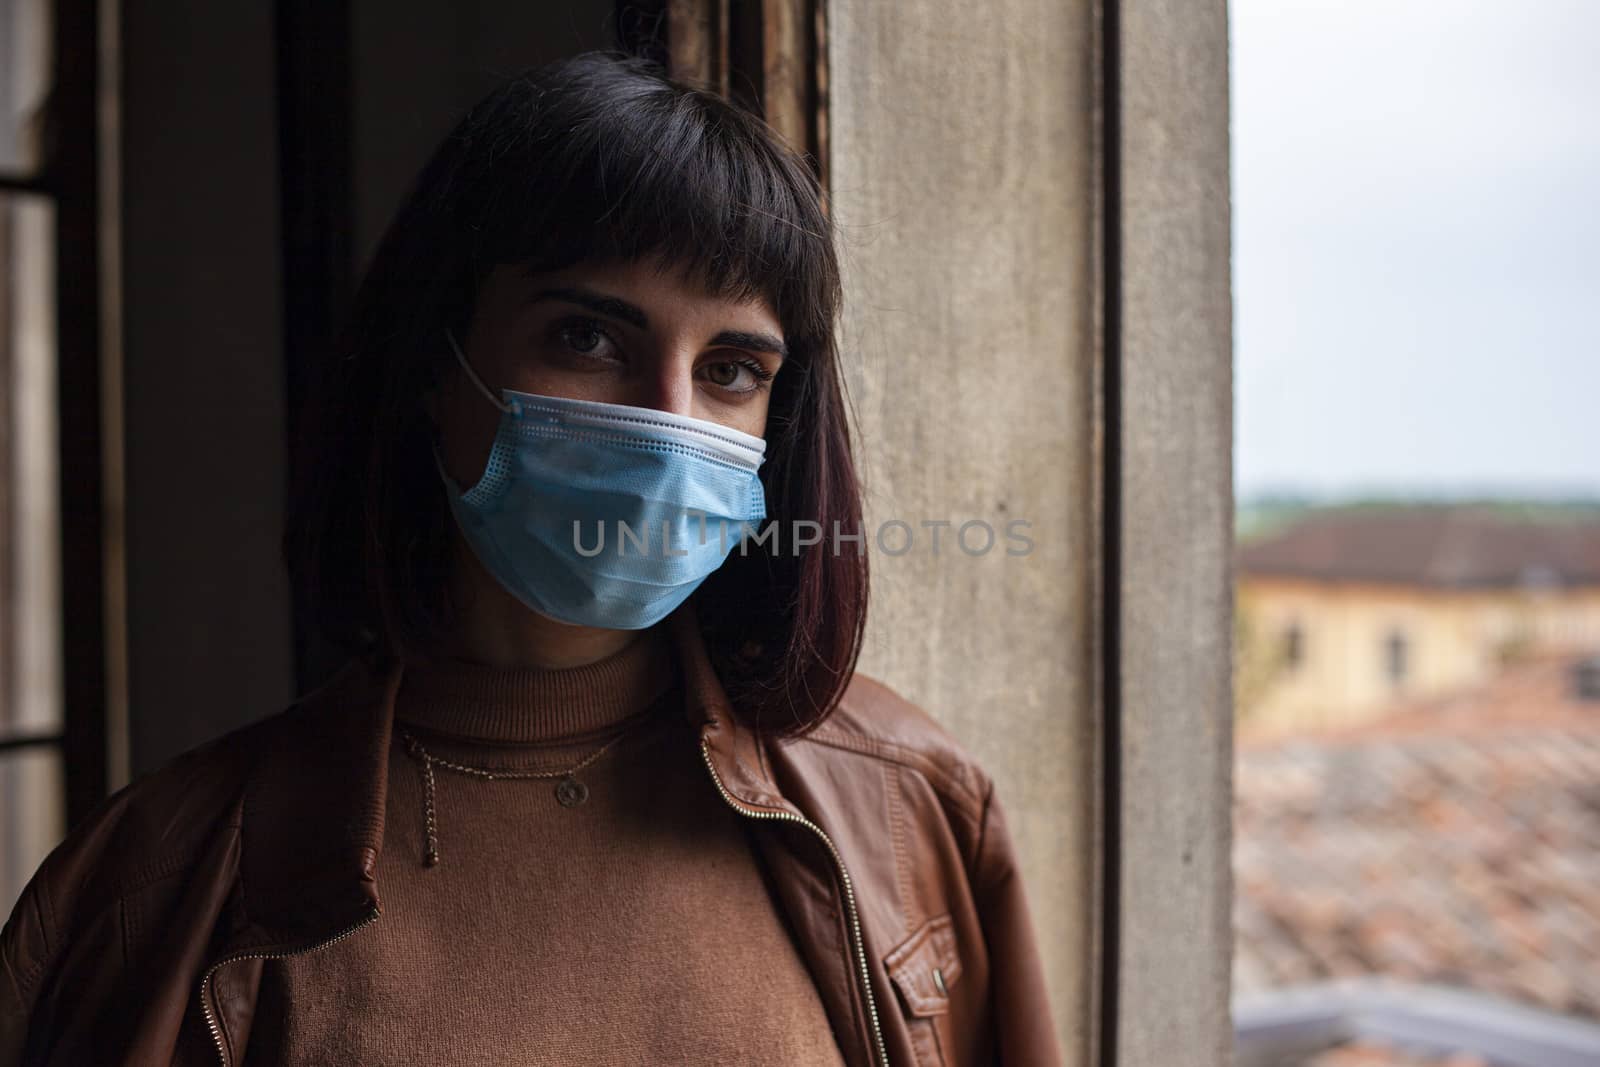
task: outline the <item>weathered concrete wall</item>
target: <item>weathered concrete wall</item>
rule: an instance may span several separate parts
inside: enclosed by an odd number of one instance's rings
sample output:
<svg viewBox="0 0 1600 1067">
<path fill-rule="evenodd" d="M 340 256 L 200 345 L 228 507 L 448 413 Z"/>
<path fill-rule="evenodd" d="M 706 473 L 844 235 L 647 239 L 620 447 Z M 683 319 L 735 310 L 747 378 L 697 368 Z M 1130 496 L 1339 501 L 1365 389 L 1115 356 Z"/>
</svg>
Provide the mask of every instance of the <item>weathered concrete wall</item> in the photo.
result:
<svg viewBox="0 0 1600 1067">
<path fill-rule="evenodd" d="M 1120 439 L 1121 558 L 1115 593 L 1120 619 L 1120 937 L 1116 972 L 1118 1064 L 1141 1067 L 1220 1065 L 1229 1061 L 1231 692 L 1231 319 L 1229 219 L 1227 26 L 1225 0 L 1128 0 L 1118 5 L 1120 252 Z"/>
<path fill-rule="evenodd" d="M 911 524 L 913 548 L 896 558 L 876 549 L 870 641 L 861 667 L 928 709 L 952 729 L 995 777 L 1022 855 L 1067 1063 L 1088 1063 L 1093 1010 L 1094 726 L 1092 719 L 1092 598 L 1091 19 L 1086 2 L 1014 0 L 978 5 L 949 0 L 903 4 L 833 0 L 829 11 L 832 194 L 846 270 L 847 308 L 842 333 L 868 483 L 869 529 L 894 519 Z M 999 539 L 987 555 L 969 556 L 954 544 L 958 526 L 972 519 L 990 523 Z M 1011 519 L 1030 522 L 1031 554 L 1009 557 L 1003 529 Z M 947 521 L 939 554 L 922 522 Z M 905 543 L 903 530 L 885 534 L 891 552 Z"/>
</svg>

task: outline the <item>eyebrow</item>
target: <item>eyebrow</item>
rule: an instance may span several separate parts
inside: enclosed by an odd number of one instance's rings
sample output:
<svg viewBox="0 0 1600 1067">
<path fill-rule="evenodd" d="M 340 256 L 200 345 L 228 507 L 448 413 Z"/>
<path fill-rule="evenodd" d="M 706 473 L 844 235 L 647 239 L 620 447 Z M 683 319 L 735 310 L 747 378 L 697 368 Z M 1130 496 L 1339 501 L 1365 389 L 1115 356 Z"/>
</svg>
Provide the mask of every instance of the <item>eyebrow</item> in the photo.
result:
<svg viewBox="0 0 1600 1067">
<path fill-rule="evenodd" d="M 540 290 L 527 300 L 530 305 L 548 301 L 554 301 L 570 303 L 641 329 L 648 329 L 648 318 L 641 309 L 623 300 L 580 287 L 559 287 Z"/>
<path fill-rule="evenodd" d="M 643 310 L 624 300 L 581 287 L 557 287 L 539 290 L 528 299 L 528 304 L 553 301 L 570 303 L 643 330 L 649 328 L 648 317 Z M 724 345 L 773 354 L 780 358 L 788 358 L 788 348 L 782 339 L 766 332 L 727 330 L 718 333 L 711 341 L 711 345 Z"/>
<path fill-rule="evenodd" d="M 770 334 L 762 332 L 734 331 L 722 331 L 712 338 L 711 345 L 723 345 L 772 354 L 782 359 L 788 356 L 787 346 L 782 340 Z"/>
</svg>

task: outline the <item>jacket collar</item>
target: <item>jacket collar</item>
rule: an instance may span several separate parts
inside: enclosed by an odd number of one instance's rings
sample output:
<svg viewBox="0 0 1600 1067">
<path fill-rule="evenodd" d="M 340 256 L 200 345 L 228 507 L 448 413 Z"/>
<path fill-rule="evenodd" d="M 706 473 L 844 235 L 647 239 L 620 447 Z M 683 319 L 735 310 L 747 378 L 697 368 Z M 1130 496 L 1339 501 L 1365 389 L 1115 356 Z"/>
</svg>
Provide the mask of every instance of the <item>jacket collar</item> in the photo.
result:
<svg viewBox="0 0 1600 1067">
<path fill-rule="evenodd" d="M 289 708 L 275 728 L 265 731 L 252 778 L 246 788 L 242 813 L 240 875 L 244 910 L 256 939 L 287 943 L 300 941 L 353 922 L 377 908 L 376 869 L 383 842 L 388 763 L 395 697 L 401 680 L 398 668 L 378 669 L 364 661 L 351 660 L 327 683 Z"/>
<path fill-rule="evenodd" d="M 347 664 L 333 679 L 288 709 L 278 730 L 267 731 L 244 801 L 241 854 L 242 900 L 250 931 L 244 936 L 252 951 L 271 946 L 315 943 L 363 920 L 380 906 L 375 872 L 383 845 L 388 766 L 395 704 L 402 673 L 399 663 L 378 668 L 358 659 Z M 763 742 L 741 722 L 712 666 L 692 604 L 686 603 L 665 620 L 680 664 L 687 722 L 699 732 L 708 768 L 722 788 L 739 805 L 758 812 L 799 814 L 775 784 Z"/>
<path fill-rule="evenodd" d="M 698 727 L 708 763 L 721 787 L 743 806 L 761 811 L 795 813 L 795 809 L 781 794 L 772 776 L 764 743 L 736 715 L 724 689 L 711 664 L 692 602 L 686 602 L 666 620 L 674 639 L 684 683 L 686 715 L 691 726 Z"/>
</svg>

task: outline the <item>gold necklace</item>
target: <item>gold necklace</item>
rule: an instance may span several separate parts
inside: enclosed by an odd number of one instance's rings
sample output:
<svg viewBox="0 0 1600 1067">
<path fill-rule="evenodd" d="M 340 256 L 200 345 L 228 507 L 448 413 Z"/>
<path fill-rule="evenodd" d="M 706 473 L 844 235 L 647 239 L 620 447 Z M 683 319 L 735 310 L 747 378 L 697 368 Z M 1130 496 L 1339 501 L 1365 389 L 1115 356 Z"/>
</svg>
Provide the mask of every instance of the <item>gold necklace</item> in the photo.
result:
<svg viewBox="0 0 1600 1067">
<path fill-rule="evenodd" d="M 575 807 L 584 803 L 589 795 L 588 787 L 576 778 L 576 774 L 591 765 L 651 716 L 641 716 L 640 721 L 626 728 L 595 751 L 566 770 L 546 771 L 477 767 L 451 761 L 429 753 L 417 738 L 402 728 L 396 727 L 408 754 L 420 761 L 423 776 L 425 827 L 426 835 L 424 865 L 431 867 L 439 864 L 435 796 L 436 789 L 433 767 L 437 766 L 485 781 L 527 779 L 559 779 L 554 791 L 557 800 L 564 807 Z"/>
</svg>

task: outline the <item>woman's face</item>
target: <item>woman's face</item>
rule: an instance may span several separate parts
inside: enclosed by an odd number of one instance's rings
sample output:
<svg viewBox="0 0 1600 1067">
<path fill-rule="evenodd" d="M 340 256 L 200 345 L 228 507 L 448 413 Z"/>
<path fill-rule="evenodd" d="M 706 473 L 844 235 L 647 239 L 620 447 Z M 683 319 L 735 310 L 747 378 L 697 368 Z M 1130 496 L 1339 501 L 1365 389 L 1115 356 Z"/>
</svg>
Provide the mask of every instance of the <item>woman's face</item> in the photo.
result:
<svg viewBox="0 0 1600 1067">
<path fill-rule="evenodd" d="M 535 273 L 513 266 L 497 267 L 483 284 L 462 349 L 477 374 L 497 396 L 502 387 L 526 393 L 652 408 L 716 423 L 756 436 L 764 436 L 772 380 L 782 365 L 786 349 L 776 315 L 766 300 L 740 301 L 709 295 L 682 273 L 649 261 L 622 263 L 584 263 L 558 271 Z M 458 369 L 447 377 L 434 401 L 444 467 L 463 487 L 473 485 L 484 470 L 501 415 Z"/>
</svg>

